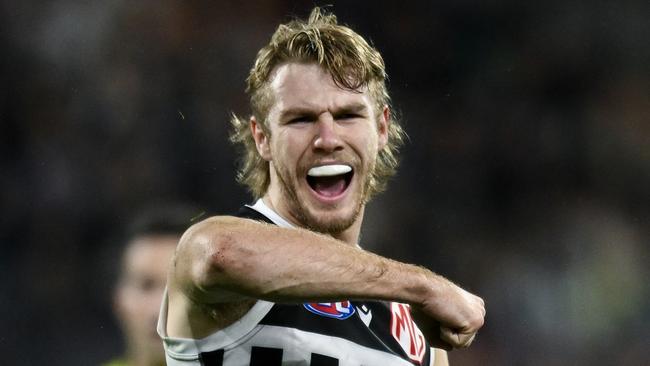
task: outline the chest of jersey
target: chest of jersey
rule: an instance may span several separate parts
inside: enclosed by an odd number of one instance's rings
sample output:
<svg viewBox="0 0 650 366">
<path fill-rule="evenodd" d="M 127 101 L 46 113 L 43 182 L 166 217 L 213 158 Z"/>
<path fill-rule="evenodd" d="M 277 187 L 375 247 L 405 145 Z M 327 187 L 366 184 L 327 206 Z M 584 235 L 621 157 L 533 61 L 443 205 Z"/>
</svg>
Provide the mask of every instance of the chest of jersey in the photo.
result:
<svg viewBox="0 0 650 366">
<path fill-rule="evenodd" d="M 251 365 L 264 365 L 268 366 L 285 365 L 323 366 L 398 365 L 430 365 L 431 351 L 420 331 L 412 320 L 407 305 L 396 303 L 372 302 L 344 302 L 300 304 L 293 305 L 275 304 L 248 336 L 227 347 L 209 352 L 205 352 L 200 355 L 201 364 L 206 366 Z"/>
</svg>

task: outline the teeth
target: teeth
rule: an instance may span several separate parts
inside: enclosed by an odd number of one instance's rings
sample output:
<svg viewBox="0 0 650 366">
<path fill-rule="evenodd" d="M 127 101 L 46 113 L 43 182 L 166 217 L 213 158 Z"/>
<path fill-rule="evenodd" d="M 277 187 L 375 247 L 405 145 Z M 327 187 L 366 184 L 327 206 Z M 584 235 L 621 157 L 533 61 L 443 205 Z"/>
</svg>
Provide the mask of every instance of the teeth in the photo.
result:
<svg viewBox="0 0 650 366">
<path fill-rule="evenodd" d="M 349 172 L 353 169 L 347 165 L 335 164 L 337 165 L 326 165 L 312 168 L 308 171 L 308 175 L 314 177 L 319 177 L 334 176 L 344 174 Z"/>
</svg>

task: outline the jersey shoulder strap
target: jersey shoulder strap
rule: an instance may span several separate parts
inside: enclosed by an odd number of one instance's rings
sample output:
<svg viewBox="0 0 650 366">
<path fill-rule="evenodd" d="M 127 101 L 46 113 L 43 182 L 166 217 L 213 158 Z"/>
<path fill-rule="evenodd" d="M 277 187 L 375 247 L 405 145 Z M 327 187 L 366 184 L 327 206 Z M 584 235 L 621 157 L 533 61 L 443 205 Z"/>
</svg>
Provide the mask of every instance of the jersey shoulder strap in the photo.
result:
<svg viewBox="0 0 650 366">
<path fill-rule="evenodd" d="M 252 208 L 248 206 L 242 206 L 237 212 L 234 216 L 242 218 L 246 218 L 258 221 L 262 221 L 267 223 L 274 224 L 271 220 L 259 212 Z"/>
</svg>

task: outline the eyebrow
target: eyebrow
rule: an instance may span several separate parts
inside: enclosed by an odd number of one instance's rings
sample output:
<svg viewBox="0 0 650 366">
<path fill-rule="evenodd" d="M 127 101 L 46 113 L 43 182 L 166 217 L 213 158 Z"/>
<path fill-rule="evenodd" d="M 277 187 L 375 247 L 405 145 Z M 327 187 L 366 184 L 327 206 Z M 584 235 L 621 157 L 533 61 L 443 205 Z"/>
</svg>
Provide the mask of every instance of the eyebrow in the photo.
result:
<svg viewBox="0 0 650 366">
<path fill-rule="evenodd" d="M 280 116 L 280 120 L 290 119 L 294 117 L 303 116 L 313 116 L 317 114 L 312 108 L 306 107 L 293 107 L 281 112 Z M 332 111 L 332 114 L 335 116 L 348 113 L 362 113 L 367 111 L 367 106 L 363 103 L 350 103 L 337 108 Z"/>
</svg>

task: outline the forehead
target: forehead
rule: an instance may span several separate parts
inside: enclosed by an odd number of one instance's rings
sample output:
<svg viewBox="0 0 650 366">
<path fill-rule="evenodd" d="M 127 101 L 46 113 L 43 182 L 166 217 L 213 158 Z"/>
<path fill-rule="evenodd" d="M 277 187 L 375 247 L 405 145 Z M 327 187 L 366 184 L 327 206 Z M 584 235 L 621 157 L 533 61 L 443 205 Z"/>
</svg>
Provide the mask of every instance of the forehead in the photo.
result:
<svg viewBox="0 0 650 366">
<path fill-rule="evenodd" d="M 299 107 L 317 110 L 336 109 L 352 104 L 365 104 L 370 110 L 371 100 L 367 88 L 357 91 L 343 89 L 336 85 L 330 73 L 320 66 L 313 63 L 292 63 L 283 64 L 277 67 L 273 74 L 270 84 L 270 88 L 273 94 L 275 103 L 271 109 L 280 112 L 287 109 Z"/>
</svg>

